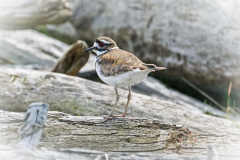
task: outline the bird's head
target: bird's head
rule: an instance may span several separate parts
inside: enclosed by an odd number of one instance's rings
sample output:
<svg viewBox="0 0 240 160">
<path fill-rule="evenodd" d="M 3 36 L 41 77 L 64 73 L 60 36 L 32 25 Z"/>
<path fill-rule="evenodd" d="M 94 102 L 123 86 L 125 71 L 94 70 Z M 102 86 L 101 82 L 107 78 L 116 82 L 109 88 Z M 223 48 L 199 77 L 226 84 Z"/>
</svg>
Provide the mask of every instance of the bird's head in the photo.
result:
<svg viewBox="0 0 240 160">
<path fill-rule="evenodd" d="M 98 56 L 107 52 L 113 49 L 114 49 L 118 48 L 115 42 L 115 40 L 114 42 L 111 38 L 105 37 L 101 37 L 97 38 L 93 46 L 85 50 L 84 52 L 92 51 L 96 53 L 97 55 Z"/>
</svg>

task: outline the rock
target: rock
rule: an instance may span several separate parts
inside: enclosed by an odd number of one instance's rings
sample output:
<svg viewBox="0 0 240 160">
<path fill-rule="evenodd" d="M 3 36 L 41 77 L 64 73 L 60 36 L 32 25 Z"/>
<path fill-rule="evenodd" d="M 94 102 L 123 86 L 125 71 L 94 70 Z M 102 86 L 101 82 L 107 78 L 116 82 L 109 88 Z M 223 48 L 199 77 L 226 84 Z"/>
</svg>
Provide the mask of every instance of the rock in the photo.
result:
<svg viewBox="0 0 240 160">
<path fill-rule="evenodd" d="M 59 157 L 74 156 L 78 157 L 87 155 L 92 156 L 113 159 L 139 159 L 143 160 L 148 159 L 204 159 L 207 157 L 215 157 L 212 152 L 208 149 L 210 155 L 208 156 L 206 149 L 210 144 L 215 151 L 219 153 L 219 158 L 224 159 L 239 159 L 240 144 L 239 137 L 240 136 L 239 129 L 231 122 L 227 120 L 205 115 L 199 113 L 200 118 L 209 119 L 209 125 L 213 128 L 206 130 L 198 126 L 204 121 L 200 120 L 195 129 L 188 128 L 180 123 L 168 123 L 163 120 L 148 118 L 140 118 L 134 117 L 113 119 L 103 124 L 98 123 L 103 117 L 73 116 L 65 113 L 54 111 L 49 111 L 47 124 L 43 131 L 43 135 L 39 145 L 41 150 L 35 150 L 35 152 L 23 152 L 22 150 L 4 149 L 0 147 L 0 158 L 8 156 L 12 157 L 18 155 L 22 157 L 23 155 L 37 157 L 42 156 L 46 158 L 50 156 Z M 14 146 L 18 140 L 16 132 L 15 132 L 22 123 L 20 120 L 23 118 L 24 113 L 9 112 L 5 111 L 0 111 L 0 146 L 5 145 L 9 145 Z M 218 132 L 213 131 L 214 129 L 220 127 Z"/>
<path fill-rule="evenodd" d="M 38 1 L 32 0 L 22 0 L 21 2 L 17 2 L 14 0 L 3 0 L 0 4 L 0 11 L 1 9 L 0 18 L 1 23 L 0 25 L 0 29 L 12 30 L 13 29 L 27 29 L 35 27 L 36 25 L 45 24 L 57 24 L 65 22 L 69 19 L 72 13 L 72 11 L 65 0 L 53 0 L 49 1 L 37 0 Z"/>
<path fill-rule="evenodd" d="M 134 0 L 129 2 L 114 0 L 110 1 L 108 0 L 94 1 L 83 0 L 79 1 L 75 1 L 75 6 L 71 21 L 77 29 L 80 37 L 91 45 L 98 36 L 108 36 L 112 38 L 116 41 L 120 48 L 130 51 L 136 55 L 146 63 L 154 63 L 160 66 L 165 66 L 167 69 L 165 73 L 175 79 L 184 76 L 192 82 L 205 88 L 222 90 L 223 86 L 228 86 L 231 80 L 238 92 L 240 87 L 240 49 L 239 45 L 240 41 L 239 37 L 240 21 L 239 19 L 240 13 L 239 9 L 240 5 L 237 0 L 233 0 L 229 2 L 222 0 L 204 1 L 200 0 L 192 2 L 191 0 L 182 0 L 176 1 L 172 0 L 158 1 L 152 0 L 148 1 L 142 0 Z"/>
</svg>

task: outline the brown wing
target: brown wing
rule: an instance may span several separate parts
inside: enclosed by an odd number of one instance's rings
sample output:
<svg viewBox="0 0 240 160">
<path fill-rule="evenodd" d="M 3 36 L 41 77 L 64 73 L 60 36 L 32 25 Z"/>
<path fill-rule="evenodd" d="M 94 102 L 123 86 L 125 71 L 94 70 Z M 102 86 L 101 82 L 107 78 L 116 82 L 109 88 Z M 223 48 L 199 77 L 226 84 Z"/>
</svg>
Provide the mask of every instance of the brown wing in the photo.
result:
<svg viewBox="0 0 240 160">
<path fill-rule="evenodd" d="M 101 69 L 101 73 L 105 76 L 112 76 L 125 73 L 126 72 L 138 68 L 142 70 L 150 68 L 146 66 L 145 66 L 143 62 L 136 57 L 136 56 L 131 53 L 127 52 L 123 50 L 118 49 L 114 49 L 104 54 L 100 57 L 101 60 L 97 63 L 100 65 Z"/>
</svg>

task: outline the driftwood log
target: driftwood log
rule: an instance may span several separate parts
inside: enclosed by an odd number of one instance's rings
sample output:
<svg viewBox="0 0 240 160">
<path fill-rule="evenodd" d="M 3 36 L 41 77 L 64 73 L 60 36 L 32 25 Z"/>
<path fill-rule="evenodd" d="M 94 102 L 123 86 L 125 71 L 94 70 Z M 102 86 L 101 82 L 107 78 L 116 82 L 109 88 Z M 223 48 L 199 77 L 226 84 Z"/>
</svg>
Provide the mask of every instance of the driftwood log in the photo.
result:
<svg viewBox="0 0 240 160">
<path fill-rule="evenodd" d="M 68 45 L 62 42 L 56 40 L 50 37 L 44 35 L 32 30 L 25 30 L 23 31 L 0 31 L 0 47 L 3 52 L 0 53 L 0 55 L 3 64 L 12 64 L 25 65 L 36 64 L 46 66 L 46 68 L 53 67 L 57 60 L 57 58 L 61 57 L 66 50 L 67 52 L 68 46 Z"/>
<path fill-rule="evenodd" d="M 166 1 L 147 0 L 133 0 L 127 4 L 125 1 L 114 0 L 110 1 L 108 0 L 96 1 L 83 0 L 79 1 L 70 1 L 74 4 L 73 13 L 71 19 L 72 24 L 76 27 L 78 35 L 84 40 L 90 42 L 100 35 L 108 36 L 114 39 L 119 47 L 131 52 L 138 56 L 143 61 L 168 68 L 162 74 L 170 75 L 173 79 L 178 80 L 182 76 L 186 77 L 192 82 L 203 88 L 213 90 L 213 89 L 222 91 L 224 86 L 227 88 L 231 80 L 236 88 L 236 94 L 240 97 L 239 93 L 240 89 L 240 56 L 239 39 L 240 19 L 236 18 L 240 15 L 239 9 L 240 5 L 237 0 L 233 0 L 231 4 L 223 0 L 215 0 L 209 1 L 195 0 L 193 4 L 189 1 L 183 0 L 174 1 L 170 0 Z M 240 104 L 239 97 L 236 104 Z"/>
<path fill-rule="evenodd" d="M 32 30 L 27 30 L 23 31 L 0 31 L 0 48 L 3 52 L 0 52 L 0 68 L 21 68 L 39 70 L 45 70 L 49 71 L 54 68 L 54 64 L 56 66 L 57 61 L 61 62 L 64 57 L 64 53 L 67 53 L 68 50 L 71 51 L 71 49 L 69 45 L 45 35 Z M 148 78 L 141 83 L 133 87 L 134 91 L 154 97 L 158 97 L 165 100 L 173 102 L 178 104 L 183 105 L 189 108 L 194 108 L 203 112 L 211 113 L 211 114 L 223 117 L 225 113 L 208 105 L 202 103 L 195 99 L 191 98 L 176 91 L 170 89 L 160 82 L 152 78 Z M 84 67 L 82 67 L 78 75 L 78 76 L 93 80 L 100 81 L 95 71 L 94 65 L 95 61 L 95 55 L 90 54 L 89 60 Z"/>
<path fill-rule="evenodd" d="M 35 102 L 30 104 L 29 105 L 27 111 L 23 119 L 24 122 L 18 132 L 21 137 L 21 141 L 18 143 L 18 147 L 32 150 L 30 149 L 35 149 L 37 146 L 40 140 L 42 133 L 43 128 L 46 124 L 47 114 L 49 107 L 49 105 L 45 103 L 41 102 Z"/>
<path fill-rule="evenodd" d="M 0 48 L 3 52 L 0 52 L 0 61 L 1 67 L 5 67 L 10 68 L 8 67 L 16 68 L 16 64 L 18 68 L 26 68 L 44 70 L 51 71 L 59 60 L 60 61 L 65 57 L 64 53 L 69 53 L 70 58 L 73 50 L 84 49 L 86 45 L 85 41 L 80 41 L 76 42 L 76 44 L 71 46 L 67 44 L 45 35 L 38 32 L 32 30 L 16 31 L 0 31 Z M 95 58 L 91 53 L 88 60 L 89 64 L 87 63 L 81 70 L 81 72 L 92 70 L 92 64 L 94 64 Z M 75 52 L 78 53 L 78 51 Z"/>
<path fill-rule="evenodd" d="M 50 104 L 50 110 L 61 111 L 72 115 L 87 116 L 99 116 L 104 114 L 108 114 L 113 105 L 113 102 L 115 98 L 115 94 L 113 88 L 104 84 L 95 82 L 80 78 L 56 73 L 29 70 L 19 69 L 5 69 L 0 71 L 0 82 L 1 86 L 0 91 L 0 109 L 4 110 L 21 112 L 26 111 L 28 104 L 37 101 L 41 101 Z M 136 93 L 133 93 L 132 98 L 128 112 L 128 117 L 140 117 L 157 118 L 167 123 L 175 123 L 184 125 L 196 131 L 201 131 L 205 132 L 210 131 L 213 133 L 236 133 L 239 131 L 236 127 L 234 132 L 230 126 L 234 127 L 235 125 L 227 120 L 210 116 L 203 114 L 198 110 L 196 110 L 157 98 L 151 97 Z M 116 108 L 116 114 L 122 114 L 126 101 L 127 91 L 120 88 L 119 93 L 121 97 L 118 104 L 118 108 Z M 226 129 L 226 125 L 228 126 L 228 130 Z"/>
<path fill-rule="evenodd" d="M 0 4 L 0 19 L 1 23 L 0 25 L 0 29 L 4 29 L 8 30 L 13 29 L 27 29 L 32 28 L 37 25 L 46 24 L 59 24 L 67 21 L 70 17 L 72 13 L 72 11 L 69 6 L 69 4 L 65 1 L 61 0 L 47 1 L 36 1 L 38 2 L 31 0 L 21 0 L 21 2 L 17 2 L 13 0 L 2 0 Z"/>
<path fill-rule="evenodd" d="M 75 42 L 70 48 L 58 61 L 55 66 L 52 70 L 52 72 L 56 72 L 74 76 L 78 74 L 79 71 L 88 61 L 90 54 L 89 52 L 84 53 L 84 51 L 88 48 L 87 44 L 83 41 L 82 41 L 78 40 L 80 41 Z"/>
<path fill-rule="evenodd" d="M 156 157 L 186 159 L 190 157 L 194 159 L 205 159 L 206 155 L 206 149 L 209 144 L 214 148 L 222 159 L 226 159 L 230 158 L 235 159 L 239 158 L 240 146 L 240 129 L 232 122 L 226 119 L 219 118 L 204 114 L 199 111 L 167 101 L 151 97 L 136 93 L 132 93 L 132 99 L 126 118 L 113 119 L 103 124 L 98 123 L 102 118 L 102 114 L 108 114 L 113 105 L 115 96 L 112 87 L 99 83 L 76 77 L 55 73 L 29 70 L 19 69 L 5 69 L 0 71 L 0 110 L 6 110 L 0 112 L 0 145 L 14 146 L 18 141 L 17 130 L 22 124 L 23 113 L 15 113 L 17 112 L 26 111 L 28 104 L 38 100 L 49 104 L 51 112 L 49 111 L 47 125 L 43 131 L 43 135 L 39 145 L 40 148 L 49 150 L 41 154 L 48 155 L 55 155 L 59 152 L 51 152 L 51 150 L 60 150 L 61 154 L 57 154 L 64 157 L 72 153 L 79 157 L 84 152 L 84 155 L 99 156 L 99 157 L 107 155 L 120 158 L 123 156 L 122 151 L 126 157 L 131 157 L 133 151 L 136 159 L 142 156 L 149 158 L 158 158 Z M 119 92 L 121 96 L 116 114 L 122 114 L 126 101 L 127 91 L 120 88 Z M 102 151 L 92 154 L 88 151 L 83 151 L 82 149 L 95 150 Z M 0 153 L 5 152 L 1 156 L 7 155 L 6 150 L 0 148 Z M 72 148 L 81 148 L 74 151 Z M 19 155 L 25 154 L 20 151 Z M 113 152 L 122 152 L 120 153 L 111 153 Z M 142 152 L 151 152 L 146 154 Z M 55 111 L 63 111 L 64 113 Z"/>
<path fill-rule="evenodd" d="M 168 123 L 159 119 L 130 117 L 128 118 L 118 118 L 110 120 L 103 124 L 98 123 L 103 117 L 73 116 L 62 112 L 50 111 L 48 114 L 47 126 L 44 128 L 42 137 L 39 146 L 42 151 L 34 154 L 27 153 L 28 156 L 36 157 L 43 156 L 47 157 L 52 156 L 62 158 L 66 156 L 74 155 L 77 157 L 88 155 L 91 157 L 101 157 L 107 160 L 107 156 L 116 159 L 120 158 L 137 159 L 161 158 L 172 159 L 206 159 L 207 156 L 212 157 L 219 155 L 219 159 L 238 159 L 240 150 L 240 134 L 239 129 L 232 125 L 230 121 L 209 116 L 204 117 L 209 119 L 209 126 L 215 127 L 226 128 L 217 133 L 212 129 L 199 131 L 203 128 L 195 129 L 191 129 L 186 126 L 173 123 Z M 22 124 L 24 113 L 20 113 L 4 111 L 0 111 L 0 146 L 0 157 L 13 157 L 17 155 L 21 157 L 26 154 L 22 151 L 15 150 L 16 153 L 12 155 L 9 149 L 2 147 L 2 145 L 15 146 L 18 141 L 17 130 Z M 209 144 L 215 151 L 207 150 Z M 56 149 L 61 152 L 58 155 Z M 203 116 L 199 112 L 199 117 Z M 217 123 L 221 121 L 220 125 Z M 208 158 L 210 160 L 214 158 Z"/>
</svg>

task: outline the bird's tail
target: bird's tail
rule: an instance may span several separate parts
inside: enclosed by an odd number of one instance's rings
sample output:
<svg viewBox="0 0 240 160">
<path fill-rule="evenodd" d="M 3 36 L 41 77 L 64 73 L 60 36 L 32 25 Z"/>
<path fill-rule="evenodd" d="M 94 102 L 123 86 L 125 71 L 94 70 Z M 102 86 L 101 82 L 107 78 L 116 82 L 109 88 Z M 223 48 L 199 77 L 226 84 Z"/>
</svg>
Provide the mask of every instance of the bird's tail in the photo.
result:
<svg viewBox="0 0 240 160">
<path fill-rule="evenodd" d="M 162 67 L 158 67 L 154 64 L 142 64 L 145 66 L 149 68 L 149 69 L 153 69 L 153 71 L 158 71 L 163 70 L 168 68 Z"/>
</svg>

